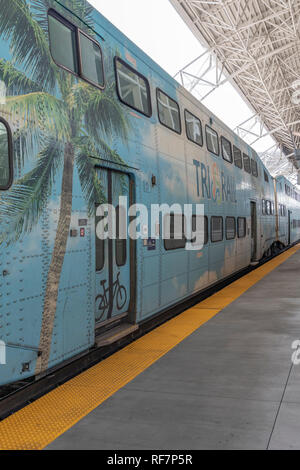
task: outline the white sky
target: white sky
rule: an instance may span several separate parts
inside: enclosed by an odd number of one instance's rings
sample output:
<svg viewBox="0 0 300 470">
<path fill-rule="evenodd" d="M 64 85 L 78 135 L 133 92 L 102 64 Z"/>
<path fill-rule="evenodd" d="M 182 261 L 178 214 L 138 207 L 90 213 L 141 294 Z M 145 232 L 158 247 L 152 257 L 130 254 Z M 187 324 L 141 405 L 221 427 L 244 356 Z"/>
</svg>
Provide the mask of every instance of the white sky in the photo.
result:
<svg viewBox="0 0 300 470">
<path fill-rule="evenodd" d="M 109 20 L 172 76 L 203 52 L 203 48 L 172 6 L 168 0 L 88 0 L 96 8 Z M 231 84 L 227 83 L 211 94 L 203 103 L 232 129 L 247 119 L 253 114 Z M 273 145 L 273 140 L 268 137 L 255 146 L 257 151 L 263 151 Z"/>
</svg>

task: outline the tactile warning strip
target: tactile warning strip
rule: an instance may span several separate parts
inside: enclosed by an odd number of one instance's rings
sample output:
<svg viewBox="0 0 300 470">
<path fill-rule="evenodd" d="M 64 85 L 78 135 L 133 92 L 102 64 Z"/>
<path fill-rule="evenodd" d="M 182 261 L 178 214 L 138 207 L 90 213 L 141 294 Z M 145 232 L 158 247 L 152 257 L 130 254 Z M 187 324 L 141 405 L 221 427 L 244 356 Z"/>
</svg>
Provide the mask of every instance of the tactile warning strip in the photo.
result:
<svg viewBox="0 0 300 470">
<path fill-rule="evenodd" d="M 146 369 L 241 295 L 252 286 L 300 249 L 300 244 L 289 250 L 200 303 L 142 337 L 120 351 L 29 405 L 0 423 L 0 450 L 37 450 L 42 449 L 66 431 L 112 395 Z"/>
</svg>

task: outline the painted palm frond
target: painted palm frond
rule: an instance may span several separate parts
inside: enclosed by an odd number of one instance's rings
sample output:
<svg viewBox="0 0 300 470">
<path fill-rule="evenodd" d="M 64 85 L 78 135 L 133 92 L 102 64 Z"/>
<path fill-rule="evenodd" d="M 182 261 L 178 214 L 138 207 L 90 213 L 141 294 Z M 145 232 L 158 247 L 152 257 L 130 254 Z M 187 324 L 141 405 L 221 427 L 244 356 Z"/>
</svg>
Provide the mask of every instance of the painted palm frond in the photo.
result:
<svg viewBox="0 0 300 470">
<path fill-rule="evenodd" d="M 57 69 L 52 62 L 47 39 L 43 30 L 39 24 L 34 18 L 28 4 L 25 0 L 9 0 L 9 6 L 6 0 L 0 0 L 0 26 L 1 36 L 7 41 L 9 41 L 11 51 L 16 65 L 22 66 L 22 68 L 29 78 L 34 79 L 36 83 L 40 83 L 43 88 L 51 91 L 55 90 L 57 75 Z"/>
<path fill-rule="evenodd" d="M 9 226 L 9 230 L 7 234 L 2 234 L 2 241 L 0 238 L 0 243 L 5 240 L 7 243 L 17 240 L 26 233 L 30 233 L 38 221 L 46 205 L 51 194 L 53 185 L 55 178 L 62 166 L 64 149 L 62 144 L 57 143 L 57 141 L 50 140 L 42 151 L 38 154 L 38 161 L 36 167 L 15 183 L 12 189 L 1 197 L 1 209 L 0 222 Z"/>
<path fill-rule="evenodd" d="M 18 170 L 20 174 L 25 164 L 30 158 L 33 154 L 34 155 L 38 154 L 41 149 L 44 145 L 43 136 L 37 127 L 34 129 L 19 129 L 15 131 L 14 136 L 14 168 Z"/>
<path fill-rule="evenodd" d="M 71 132 L 68 112 L 64 102 L 49 94 L 45 93 L 37 92 L 19 96 L 11 96 L 6 98 L 5 107 L 6 112 L 10 113 L 12 122 L 17 123 L 18 127 L 29 132 L 44 132 L 46 135 L 55 137 L 59 140 L 63 140 L 67 141 L 70 137 Z"/>
<path fill-rule="evenodd" d="M 14 65 L 10 62 L 0 58 L 0 80 L 4 82 L 6 86 L 6 91 L 7 95 L 27 94 L 28 93 L 42 91 L 41 87 L 35 82 L 27 77 L 27 75 L 20 71 L 16 69 Z"/>
<path fill-rule="evenodd" d="M 103 93 L 99 93 L 98 90 L 90 88 L 89 96 L 84 114 L 84 121 L 85 127 L 88 133 L 101 139 L 106 138 L 111 138 L 115 135 L 122 139 L 125 144 L 127 142 L 129 131 L 129 125 L 124 113 L 120 105 L 112 94 L 109 88 Z"/>
<path fill-rule="evenodd" d="M 64 6 L 74 17 L 74 15 L 89 28 L 93 28 L 94 22 L 92 16 L 93 8 L 84 0 L 64 0 Z M 47 11 L 51 8 L 56 8 L 59 6 L 52 1 L 54 0 L 31 0 L 33 11 L 34 17 L 48 37 L 48 26 Z"/>
<path fill-rule="evenodd" d="M 93 216 L 95 208 L 95 203 L 103 203 L 107 202 L 106 194 L 105 193 L 101 181 L 98 177 L 91 159 L 87 158 L 86 153 L 86 149 L 83 147 L 82 151 L 79 150 L 76 157 L 76 163 L 80 179 L 82 189 L 87 204 L 89 216 Z"/>
</svg>

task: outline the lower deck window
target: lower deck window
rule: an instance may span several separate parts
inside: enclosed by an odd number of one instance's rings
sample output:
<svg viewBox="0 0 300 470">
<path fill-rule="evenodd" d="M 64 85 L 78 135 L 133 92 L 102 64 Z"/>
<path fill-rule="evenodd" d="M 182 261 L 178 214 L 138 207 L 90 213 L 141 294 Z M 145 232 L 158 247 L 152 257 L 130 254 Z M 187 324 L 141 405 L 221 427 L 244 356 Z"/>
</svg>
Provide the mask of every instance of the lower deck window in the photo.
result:
<svg viewBox="0 0 300 470">
<path fill-rule="evenodd" d="M 11 183 L 12 176 L 11 153 L 11 134 L 8 126 L 5 122 L 0 120 L 0 190 L 4 190 L 8 189 Z"/>
<path fill-rule="evenodd" d="M 275 215 L 275 204 L 272 200 L 271 205 L 271 215 Z"/>
<path fill-rule="evenodd" d="M 211 241 L 214 242 L 219 242 L 223 240 L 223 217 L 214 216 L 212 217 L 211 218 Z"/>
<path fill-rule="evenodd" d="M 197 228 L 197 224 L 199 223 L 199 225 L 203 231 L 203 242 L 205 246 L 208 242 L 208 220 L 207 216 L 204 216 L 204 219 L 199 221 L 198 218 L 202 219 L 203 217 L 201 216 L 193 215 L 192 218 L 192 229 L 193 233 L 195 233 Z"/>
<path fill-rule="evenodd" d="M 167 251 L 185 248 L 186 244 L 185 231 L 185 219 L 183 215 L 177 214 L 167 214 L 164 219 L 164 246 Z"/>
<path fill-rule="evenodd" d="M 229 240 L 235 239 L 236 235 L 236 221 L 235 217 L 227 217 L 226 220 L 226 239 Z"/>
<path fill-rule="evenodd" d="M 238 238 L 244 238 L 246 235 L 246 218 L 239 217 L 238 220 Z"/>
</svg>

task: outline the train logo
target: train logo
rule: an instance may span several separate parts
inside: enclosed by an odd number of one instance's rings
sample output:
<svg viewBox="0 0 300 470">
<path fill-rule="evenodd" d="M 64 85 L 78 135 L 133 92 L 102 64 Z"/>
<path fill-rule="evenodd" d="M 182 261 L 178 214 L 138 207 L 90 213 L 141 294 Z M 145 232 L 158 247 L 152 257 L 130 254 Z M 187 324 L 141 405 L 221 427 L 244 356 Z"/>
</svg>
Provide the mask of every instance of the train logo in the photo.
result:
<svg viewBox="0 0 300 470">
<path fill-rule="evenodd" d="M 237 202 L 236 193 L 236 185 L 235 178 L 230 175 L 225 175 L 225 173 L 219 169 L 218 165 L 214 162 L 211 167 L 202 163 L 197 160 L 193 160 L 193 163 L 196 169 L 196 177 L 197 197 L 210 199 L 219 204 L 223 202 L 230 202 L 235 203 Z"/>
</svg>

